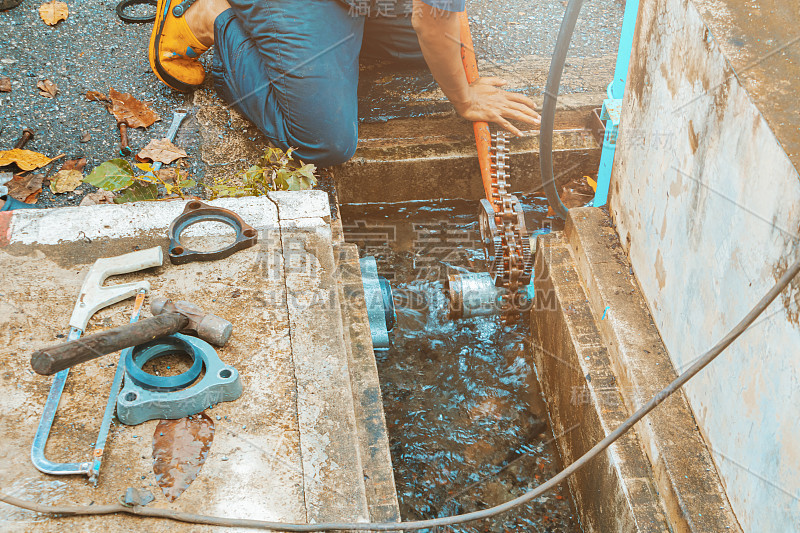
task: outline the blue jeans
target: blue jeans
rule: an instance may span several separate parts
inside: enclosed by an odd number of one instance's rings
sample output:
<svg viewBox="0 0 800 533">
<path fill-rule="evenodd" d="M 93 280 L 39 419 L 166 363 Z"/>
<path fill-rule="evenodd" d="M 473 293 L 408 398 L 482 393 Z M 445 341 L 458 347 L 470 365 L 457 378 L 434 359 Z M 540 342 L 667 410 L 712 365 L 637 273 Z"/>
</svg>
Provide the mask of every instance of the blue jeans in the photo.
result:
<svg viewBox="0 0 800 533">
<path fill-rule="evenodd" d="M 248 118 L 274 143 L 283 149 L 294 147 L 299 159 L 321 166 L 340 164 L 354 156 L 358 137 L 357 92 L 360 54 L 421 62 L 422 57 L 417 38 L 408 16 L 363 16 L 338 0 L 229 0 L 232 7 L 218 16 L 215 22 L 215 49 L 211 72 L 216 90 L 224 100 Z"/>
</svg>

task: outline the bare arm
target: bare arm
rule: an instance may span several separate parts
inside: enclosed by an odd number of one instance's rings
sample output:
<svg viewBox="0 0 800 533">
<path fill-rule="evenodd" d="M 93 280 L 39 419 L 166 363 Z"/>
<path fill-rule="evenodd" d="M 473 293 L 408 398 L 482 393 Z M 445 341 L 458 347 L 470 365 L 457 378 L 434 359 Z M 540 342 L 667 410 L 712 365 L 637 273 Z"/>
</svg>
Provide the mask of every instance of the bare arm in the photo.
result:
<svg viewBox="0 0 800 533">
<path fill-rule="evenodd" d="M 539 116 L 534 109 L 534 102 L 523 95 L 506 91 L 499 88 L 507 83 L 504 79 L 490 77 L 477 79 L 473 84 L 468 84 L 461 59 L 460 36 L 460 23 L 457 13 L 433 9 L 419 0 L 414 0 L 412 23 L 417 34 L 424 57 L 435 79 L 458 113 L 467 120 L 493 122 L 517 135 L 521 135 L 520 131 L 510 123 L 508 118 L 534 125 L 539 125 Z"/>
</svg>

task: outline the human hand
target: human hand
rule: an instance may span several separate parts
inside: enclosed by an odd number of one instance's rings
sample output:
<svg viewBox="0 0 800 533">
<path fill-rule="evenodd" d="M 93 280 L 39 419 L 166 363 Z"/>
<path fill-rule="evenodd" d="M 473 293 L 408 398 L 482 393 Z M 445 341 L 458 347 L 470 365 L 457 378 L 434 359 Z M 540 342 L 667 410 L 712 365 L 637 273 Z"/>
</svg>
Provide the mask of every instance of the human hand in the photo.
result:
<svg viewBox="0 0 800 533">
<path fill-rule="evenodd" d="M 521 131 L 510 123 L 508 119 L 512 119 L 538 126 L 540 122 L 540 116 L 534 109 L 534 102 L 524 95 L 499 89 L 508 83 L 504 80 L 496 77 L 481 77 L 469 85 L 466 101 L 462 102 L 453 102 L 457 112 L 462 117 L 471 121 L 485 121 L 495 123 L 518 136 L 522 136 Z"/>
</svg>

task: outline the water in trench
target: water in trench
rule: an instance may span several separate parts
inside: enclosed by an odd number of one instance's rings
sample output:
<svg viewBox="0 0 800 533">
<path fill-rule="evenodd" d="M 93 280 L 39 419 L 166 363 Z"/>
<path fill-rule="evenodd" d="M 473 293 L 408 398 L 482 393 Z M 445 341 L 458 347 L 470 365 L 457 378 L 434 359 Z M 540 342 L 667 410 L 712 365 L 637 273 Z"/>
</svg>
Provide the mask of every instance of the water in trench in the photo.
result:
<svg viewBox="0 0 800 533">
<path fill-rule="evenodd" d="M 441 517 L 487 508 L 515 498 L 553 476 L 561 465 L 529 354 L 528 325 L 525 319 L 511 325 L 496 317 L 452 321 L 447 318 L 448 305 L 442 289 L 449 269 L 466 269 L 477 272 L 485 269 L 477 219 L 477 202 L 452 202 L 341 206 L 346 241 L 358 244 L 362 256 L 375 255 L 380 273 L 391 281 L 399 321 L 392 334 L 393 348 L 376 353 L 402 517 L 407 520 Z M 576 532 L 581 530 L 565 485 L 500 517 L 445 529 L 460 532 Z M 530 231 L 547 224 L 545 200 L 528 197 L 524 202 Z"/>
</svg>

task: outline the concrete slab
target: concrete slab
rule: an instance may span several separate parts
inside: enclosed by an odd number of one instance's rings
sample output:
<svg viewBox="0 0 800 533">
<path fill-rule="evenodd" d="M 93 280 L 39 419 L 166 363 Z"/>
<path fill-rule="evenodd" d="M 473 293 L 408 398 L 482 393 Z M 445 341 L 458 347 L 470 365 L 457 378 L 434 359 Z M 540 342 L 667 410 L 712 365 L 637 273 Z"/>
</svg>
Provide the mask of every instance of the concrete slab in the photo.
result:
<svg viewBox="0 0 800 533">
<path fill-rule="evenodd" d="M 577 273 L 589 299 L 592 314 L 607 347 L 620 391 L 630 413 L 640 408 L 677 377 L 665 347 L 634 277 L 627 257 L 607 213 L 597 208 L 580 208 L 570 210 L 564 233 L 574 260 Z M 704 531 L 739 530 L 738 525 L 714 464 L 682 391 L 678 391 L 636 428 L 654 471 L 659 493 L 666 506 L 670 521 L 680 531 Z"/>
<path fill-rule="evenodd" d="M 295 220 L 282 227 L 281 244 L 285 261 L 288 314 L 298 400 L 298 417 L 304 471 L 315 473 L 305 479 L 306 504 L 309 521 L 318 522 L 349 516 L 354 520 L 365 521 L 369 518 L 362 469 L 349 371 L 347 350 L 344 344 L 343 321 L 329 226 L 321 224 L 309 227 L 300 227 Z"/>
<path fill-rule="evenodd" d="M 95 259 L 166 243 L 166 226 L 183 208 L 183 202 L 173 202 L 84 207 L 2 213 L 0 268 L 5 273 L 0 308 L 0 424 L 3 489 L 21 498 L 52 503 L 114 502 L 127 487 L 145 487 L 156 495 L 155 506 L 226 516 L 302 522 L 326 519 L 366 520 L 370 516 L 363 479 L 372 472 L 362 468 L 348 356 L 346 352 L 330 230 L 330 211 L 324 191 L 300 193 L 278 193 L 271 197 L 219 200 L 215 204 L 233 209 L 260 231 L 259 245 L 220 261 L 166 266 L 120 277 L 120 281 L 148 278 L 155 294 L 202 302 L 205 308 L 234 322 L 234 336 L 218 353 L 222 360 L 240 370 L 245 391 L 238 401 L 218 405 L 208 411 L 216 425 L 214 443 L 199 476 L 175 503 L 167 503 L 152 474 L 151 440 L 156 421 L 133 427 L 113 425 L 98 488 L 93 489 L 83 478 L 46 476 L 35 470 L 29 459 L 30 446 L 51 380 L 31 373 L 27 364 L 32 350 L 57 342 L 67 328 L 66 324 L 84 275 Z M 117 357 L 110 355 L 72 369 L 46 454 L 55 461 L 89 457 Z M 1 504 L 0 528 L 11 531 L 54 531 L 73 526 L 86 531 L 141 529 L 143 522 L 133 517 L 50 519 Z M 130 301 L 114 305 L 96 314 L 87 329 L 89 333 L 128 322 Z M 216 226 L 200 224 L 188 229 L 187 246 L 219 247 L 229 237 Z M 208 530 L 181 524 L 147 522 L 149 530 Z M 289 242 L 303 243 L 285 254 Z M 325 343 L 324 350 L 315 349 L 315 342 Z M 321 296 L 317 301 L 308 301 L 308 295 Z M 373 417 L 370 424 L 384 422 Z"/>
<path fill-rule="evenodd" d="M 735 77 L 746 89 L 750 99 L 759 110 L 796 169 L 800 169 L 800 118 L 796 112 L 797 102 L 800 98 L 800 86 L 788 81 L 800 79 L 800 37 L 795 33 L 800 20 L 800 13 L 796 4 L 775 0 L 744 2 L 733 0 L 693 0 L 693 4 L 700 14 L 720 51 L 724 54 Z"/>
<path fill-rule="evenodd" d="M 536 257 L 536 304 L 532 313 L 534 355 L 554 426 L 567 429 L 563 437 L 558 437 L 565 464 L 573 461 L 656 395 L 677 376 L 637 284 L 624 251 L 605 211 L 597 208 L 571 209 L 564 231 L 539 239 Z M 663 530 L 689 532 L 722 531 L 741 531 L 713 462 L 682 392 L 672 395 L 634 428 L 635 445 L 609 455 L 608 466 L 595 460 L 570 484 L 586 530 Z M 607 499 L 613 496 L 620 489 L 627 498 L 619 497 L 622 520 L 630 513 L 631 519 L 626 524 L 610 526 L 601 512 Z M 606 484 L 609 494 L 595 490 L 595 484 Z M 656 513 L 661 522 L 652 521 Z M 643 482 L 648 490 L 640 491 Z"/>
<path fill-rule="evenodd" d="M 538 379 L 544 394 L 551 423 L 564 465 L 572 463 L 625 420 L 629 415 L 618 389 L 608 352 L 593 319 L 586 295 L 575 271 L 570 251 L 559 232 L 541 238 L 535 261 L 536 304 L 531 314 L 532 352 Z M 671 530 L 665 511 L 658 497 L 657 486 L 636 432 L 629 432 L 581 471 L 570 477 L 569 486 L 585 532 L 661 532 Z"/>
<path fill-rule="evenodd" d="M 355 244 L 340 243 L 333 248 L 337 257 L 338 271 L 340 282 L 339 291 L 345 323 L 344 334 L 345 344 L 348 354 L 362 465 L 365 472 L 364 480 L 371 522 L 391 522 L 400 520 L 399 506 L 392 465 L 379 378 L 373 347 L 360 268 L 358 248 Z"/>
</svg>

